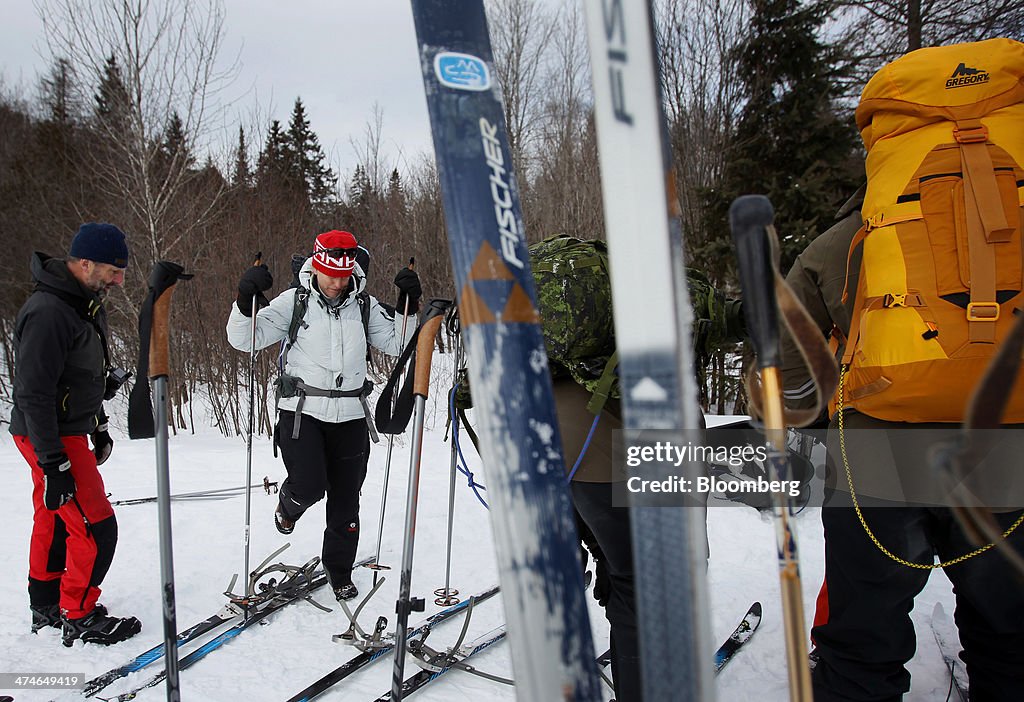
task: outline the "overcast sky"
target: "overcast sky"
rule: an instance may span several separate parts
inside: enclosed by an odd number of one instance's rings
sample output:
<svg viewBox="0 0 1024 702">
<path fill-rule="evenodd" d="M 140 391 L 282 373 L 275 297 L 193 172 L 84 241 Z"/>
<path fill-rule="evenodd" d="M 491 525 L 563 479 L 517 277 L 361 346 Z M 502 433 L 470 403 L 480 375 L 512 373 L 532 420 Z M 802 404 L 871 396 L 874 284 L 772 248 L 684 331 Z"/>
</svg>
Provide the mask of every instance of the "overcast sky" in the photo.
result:
<svg viewBox="0 0 1024 702">
<path fill-rule="evenodd" d="M 414 160 L 421 154 L 431 152 L 429 124 L 418 61 L 413 21 L 408 0 L 223 0 L 226 12 L 223 58 L 239 57 L 240 68 L 237 79 L 227 90 L 227 97 L 243 96 L 232 110 L 234 119 L 260 130 L 257 141 L 261 141 L 269 119 L 276 118 L 287 124 L 295 97 L 300 96 L 332 167 L 347 178 L 357 160 L 350 139 L 361 141 L 376 102 L 383 109 L 383 141 L 392 165 L 403 166 L 401 159 Z M 45 72 L 49 64 L 41 22 L 30 0 L 4 0 L 0 28 L 0 75 L 7 89 L 20 86 L 26 95 L 34 95 L 38 75 Z"/>
</svg>

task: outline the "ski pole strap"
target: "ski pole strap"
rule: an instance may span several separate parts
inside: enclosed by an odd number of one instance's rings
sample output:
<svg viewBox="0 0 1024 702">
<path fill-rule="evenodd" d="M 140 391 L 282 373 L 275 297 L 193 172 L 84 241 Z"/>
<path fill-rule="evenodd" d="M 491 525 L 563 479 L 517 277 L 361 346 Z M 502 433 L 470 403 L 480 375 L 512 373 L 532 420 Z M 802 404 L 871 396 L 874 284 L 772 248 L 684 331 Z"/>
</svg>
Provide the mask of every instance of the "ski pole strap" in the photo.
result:
<svg viewBox="0 0 1024 702">
<path fill-rule="evenodd" d="M 149 292 L 140 311 L 138 324 L 140 344 L 135 377 L 140 381 L 135 383 L 129 397 L 129 434 L 132 439 L 155 438 L 155 427 L 149 383 L 141 379 L 168 375 L 169 351 L 168 347 L 170 291 L 179 280 L 190 280 L 194 275 L 184 273 L 184 266 L 168 261 L 159 261 L 154 266 L 149 279 Z"/>
<path fill-rule="evenodd" d="M 471 441 L 478 453 L 480 453 L 479 440 L 475 431 L 472 427 L 467 417 L 464 409 L 460 408 L 456 410 L 462 426 L 465 430 Z"/>
<path fill-rule="evenodd" d="M 400 434 L 404 432 L 412 415 L 415 373 L 407 374 L 406 381 L 400 390 L 397 399 L 394 400 L 395 390 L 403 373 L 411 361 L 415 369 L 415 357 L 421 331 L 435 318 L 443 317 L 451 301 L 442 299 L 432 299 L 428 305 L 417 328 L 396 363 L 394 368 L 385 385 L 377 402 L 374 415 L 377 431 L 383 434 Z M 440 320 L 431 325 L 430 342 L 432 346 Z"/>
<path fill-rule="evenodd" d="M 837 363 L 827 341 L 791 288 L 779 272 L 779 246 L 774 225 L 769 223 L 763 230 L 769 245 L 768 263 L 770 265 L 778 311 L 787 330 L 793 339 L 813 380 L 815 392 L 815 403 L 813 407 L 801 410 L 783 408 L 785 426 L 798 427 L 810 425 L 817 420 L 838 386 L 839 374 Z M 746 374 L 745 382 L 753 416 L 760 418 L 764 416 L 764 397 L 762 381 L 753 365 Z M 746 295 L 743 306 L 747 309 Z"/>
</svg>

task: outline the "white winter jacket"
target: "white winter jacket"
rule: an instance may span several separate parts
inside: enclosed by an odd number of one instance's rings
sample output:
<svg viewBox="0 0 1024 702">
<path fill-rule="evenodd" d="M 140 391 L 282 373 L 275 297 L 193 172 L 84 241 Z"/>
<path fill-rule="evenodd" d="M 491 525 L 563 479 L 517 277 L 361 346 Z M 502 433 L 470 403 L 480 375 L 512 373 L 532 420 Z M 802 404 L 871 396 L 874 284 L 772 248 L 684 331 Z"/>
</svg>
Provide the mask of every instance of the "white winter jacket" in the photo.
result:
<svg viewBox="0 0 1024 702">
<path fill-rule="evenodd" d="M 340 306 L 332 310 L 314 286 L 311 259 L 307 259 L 299 274 L 300 283 L 310 291 L 304 326 L 299 328 L 295 342 L 288 354 L 285 373 L 299 378 L 307 385 L 323 389 L 355 390 L 363 386 L 366 375 L 366 343 L 361 313 L 356 294 L 365 288 L 365 278 L 357 265 L 352 277 L 357 287 Z M 398 356 L 417 327 L 417 315 L 410 315 L 406 328 L 406 339 L 400 339 L 404 316 L 399 313 L 392 319 L 374 297 L 370 296 L 369 343 L 386 354 Z M 283 292 L 257 313 L 255 345 L 259 350 L 286 340 L 291 321 L 297 289 L 292 288 Z M 363 418 L 365 413 L 358 397 L 335 398 L 306 396 L 301 414 L 327 422 L 336 423 Z M 236 350 L 250 351 L 251 319 L 240 312 L 233 302 L 226 329 L 229 342 Z M 279 409 L 294 411 L 299 397 L 280 399 Z"/>
</svg>

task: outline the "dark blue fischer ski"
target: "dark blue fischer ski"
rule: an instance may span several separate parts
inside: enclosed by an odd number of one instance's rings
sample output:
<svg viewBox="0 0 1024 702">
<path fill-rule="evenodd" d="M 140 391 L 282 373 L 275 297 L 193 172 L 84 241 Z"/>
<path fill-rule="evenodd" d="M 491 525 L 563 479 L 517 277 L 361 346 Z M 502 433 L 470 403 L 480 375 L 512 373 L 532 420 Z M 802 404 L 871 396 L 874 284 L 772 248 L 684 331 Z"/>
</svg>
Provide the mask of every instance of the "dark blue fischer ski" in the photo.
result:
<svg viewBox="0 0 1024 702">
<path fill-rule="evenodd" d="M 275 584 L 267 592 L 259 593 L 251 602 L 233 601 L 224 606 L 219 612 L 189 627 L 178 634 L 175 645 L 180 648 L 244 614 L 246 609 L 253 611 L 259 607 L 262 602 L 267 601 L 276 595 L 277 587 L 287 587 L 287 581 Z M 115 681 L 138 671 L 163 658 L 165 654 L 165 645 L 163 642 L 133 658 L 126 663 L 108 671 L 86 682 L 81 693 L 83 697 L 92 697 Z M 256 569 L 251 577 L 259 580 L 259 573 L 268 573 L 289 568 L 278 564 L 264 570 L 269 563 L 287 547 L 287 545 L 272 553 Z"/>
<path fill-rule="evenodd" d="M 81 693 L 85 697 L 92 697 L 115 681 L 142 669 L 163 657 L 165 653 L 163 641 L 161 643 L 142 653 L 121 666 L 110 670 L 86 682 Z M 177 642 L 178 648 L 198 638 L 241 615 L 241 612 L 226 606 L 220 612 L 208 618 L 189 627 L 178 634 Z"/>
<path fill-rule="evenodd" d="M 579 543 L 564 474 L 564 456 L 557 429 L 550 373 L 537 310 L 534 281 L 530 269 L 518 191 L 495 72 L 483 0 L 411 0 L 446 221 L 453 273 L 474 398 L 482 456 L 489 480 L 490 511 L 514 667 L 519 679 L 517 693 L 521 699 L 598 700 L 601 693 L 579 559 Z M 402 677 L 396 675 L 395 688 L 400 692 Z"/>
<path fill-rule="evenodd" d="M 466 660 L 495 644 L 501 642 L 506 636 L 506 629 L 503 624 L 473 641 L 465 644 L 455 650 L 446 652 L 430 659 L 427 663 L 428 667 L 423 668 L 405 680 L 402 685 L 402 699 L 410 695 L 446 673 L 454 667 L 458 667 L 475 672 L 472 668 L 463 664 Z M 390 690 L 374 700 L 374 702 L 391 702 L 393 698 Z"/>
<path fill-rule="evenodd" d="M 254 612 L 249 612 L 247 618 L 241 618 L 230 627 L 192 651 L 179 661 L 179 670 L 183 670 L 194 664 L 236 637 L 248 628 L 266 619 L 273 614 L 294 602 L 306 599 L 316 590 L 328 583 L 327 574 L 320 570 L 305 578 L 305 582 L 296 582 L 289 592 L 276 594 L 260 609 Z M 123 702 L 134 699 L 142 690 L 158 685 L 166 679 L 167 671 L 164 669 L 139 686 L 111 698 L 99 698 L 107 701 L 112 700 Z"/>
<path fill-rule="evenodd" d="M 394 638 L 392 637 L 366 649 L 325 675 L 302 691 L 290 698 L 287 702 L 307 702 L 314 699 L 328 690 L 334 685 L 393 651 L 395 647 Z M 431 615 L 408 630 L 407 640 L 422 636 L 430 628 L 457 615 L 467 609 L 471 600 L 475 605 L 487 600 L 499 592 L 499 587 L 495 586 L 468 599 L 441 610 Z M 379 622 L 375 632 L 382 631 Z"/>
</svg>

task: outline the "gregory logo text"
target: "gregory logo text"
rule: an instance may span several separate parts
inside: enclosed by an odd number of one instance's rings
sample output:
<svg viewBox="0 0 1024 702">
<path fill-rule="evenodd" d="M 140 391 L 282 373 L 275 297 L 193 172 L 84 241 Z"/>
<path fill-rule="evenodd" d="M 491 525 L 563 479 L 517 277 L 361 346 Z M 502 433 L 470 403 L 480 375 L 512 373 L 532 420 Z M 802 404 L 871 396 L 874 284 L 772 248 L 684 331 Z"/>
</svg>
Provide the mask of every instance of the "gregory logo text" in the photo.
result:
<svg viewBox="0 0 1024 702">
<path fill-rule="evenodd" d="M 961 62 L 946 81 L 945 89 L 949 89 L 974 85 L 988 82 L 990 78 L 990 74 L 984 70 L 966 66 L 965 63 Z"/>
</svg>

